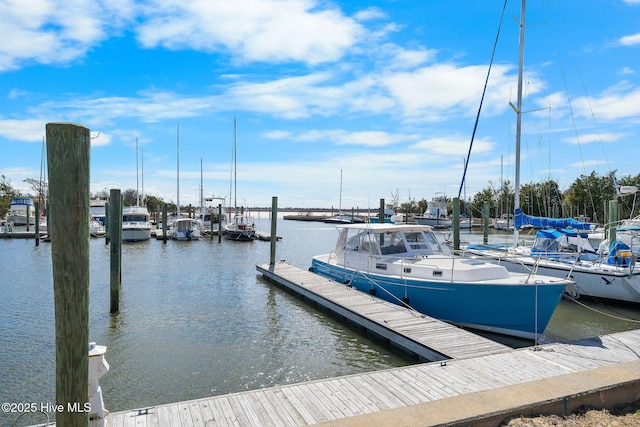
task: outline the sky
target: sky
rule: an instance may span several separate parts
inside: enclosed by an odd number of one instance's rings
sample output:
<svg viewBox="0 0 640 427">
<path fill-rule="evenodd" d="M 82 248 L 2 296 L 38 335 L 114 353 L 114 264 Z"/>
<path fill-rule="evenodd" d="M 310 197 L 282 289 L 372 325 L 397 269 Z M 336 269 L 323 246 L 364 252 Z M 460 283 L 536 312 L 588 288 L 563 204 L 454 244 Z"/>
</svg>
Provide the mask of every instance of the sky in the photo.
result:
<svg viewBox="0 0 640 427">
<path fill-rule="evenodd" d="M 24 179 L 40 177 L 46 123 L 71 122 L 91 129 L 90 192 L 134 189 L 174 203 L 200 205 L 200 195 L 226 198 L 227 205 L 270 206 L 274 195 L 280 207 L 378 208 L 379 199 L 426 200 L 441 194 L 470 198 L 477 192 L 515 179 L 516 115 L 509 103 L 516 104 L 521 0 L 420 0 L 147 0 L 0 0 L 0 174 L 24 194 L 32 191 Z M 640 0 L 528 0 L 526 11 L 520 178 L 522 184 L 554 179 L 564 191 L 581 175 L 617 173 L 617 177 L 640 174 Z M 232 186 L 232 155 L 236 142 L 236 181 Z M 464 186 L 461 177 L 474 135 Z"/>
</svg>

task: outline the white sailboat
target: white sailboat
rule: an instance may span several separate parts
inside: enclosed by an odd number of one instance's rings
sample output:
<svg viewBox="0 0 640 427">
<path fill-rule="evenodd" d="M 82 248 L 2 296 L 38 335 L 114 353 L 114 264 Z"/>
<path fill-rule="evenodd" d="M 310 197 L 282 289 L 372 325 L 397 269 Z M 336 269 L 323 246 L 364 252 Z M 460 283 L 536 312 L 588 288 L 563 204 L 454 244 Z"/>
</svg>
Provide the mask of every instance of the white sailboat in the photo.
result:
<svg viewBox="0 0 640 427">
<path fill-rule="evenodd" d="M 236 119 L 234 116 L 234 140 L 232 154 L 232 187 L 230 184 L 230 192 L 233 185 L 234 213 L 233 218 L 230 218 L 224 226 L 223 231 L 223 235 L 226 239 L 236 241 L 252 241 L 256 239 L 256 233 L 253 218 L 247 215 L 243 210 L 239 211 L 237 204 L 237 177 L 236 158 L 237 136 L 237 126 Z"/>
<path fill-rule="evenodd" d="M 177 205 L 176 217 L 171 223 L 169 230 L 169 236 L 172 240 L 187 241 L 198 240 L 201 236 L 201 231 L 199 222 L 193 218 L 183 218 L 180 213 L 179 188 L 179 162 L 179 123 L 177 126 L 177 193 L 177 198 L 176 207 Z"/>
<path fill-rule="evenodd" d="M 636 268 L 635 258 L 628 247 L 612 246 L 607 256 L 594 257 L 593 251 L 585 252 L 564 249 L 559 243 L 568 237 L 560 236 L 549 240 L 548 236 L 539 236 L 542 240 L 538 241 L 534 247 L 524 247 L 518 245 L 520 227 L 517 220 L 522 214 L 520 207 L 520 151 L 522 104 L 522 87 L 524 44 L 525 10 L 526 0 L 522 0 L 522 15 L 520 25 L 520 45 L 517 106 L 511 105 L 517 115 L 516 136 L 515 171 L 514 230 L 514 244 L 510 246 L 480 245 L 469 245 L 466 252 L 495 259 L 512 272 L 529 272 L 562 278 L 570 278 L 576 282 L 579 295 L 627 302 L 640 303 L 640 268 Z M 547 245 L 546 249 L 539 251 L 540 245 Z"/>
</svg>

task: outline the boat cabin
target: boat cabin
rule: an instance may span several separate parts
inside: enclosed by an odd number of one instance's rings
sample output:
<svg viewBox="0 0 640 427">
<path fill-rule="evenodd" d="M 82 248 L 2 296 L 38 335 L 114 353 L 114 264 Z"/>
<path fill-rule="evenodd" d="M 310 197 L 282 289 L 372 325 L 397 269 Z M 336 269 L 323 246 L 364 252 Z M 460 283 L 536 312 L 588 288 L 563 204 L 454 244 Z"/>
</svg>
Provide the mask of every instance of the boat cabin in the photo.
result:
<svg viewBox="0 0 640 427">
<path fill-rule="evenodd" d="M 451 256 L 450 251 L 445 245 L 441 245 L 433 232 L 431 227 L 418 225 L 371 224 L 366 225 L 346 225 L 337 227 L 340 233 L 335 253 L 346 252 L 354 252 L 376 256 L 392 255 L 404 257 L 425 256 L 437 254 Z"/>
</svg>

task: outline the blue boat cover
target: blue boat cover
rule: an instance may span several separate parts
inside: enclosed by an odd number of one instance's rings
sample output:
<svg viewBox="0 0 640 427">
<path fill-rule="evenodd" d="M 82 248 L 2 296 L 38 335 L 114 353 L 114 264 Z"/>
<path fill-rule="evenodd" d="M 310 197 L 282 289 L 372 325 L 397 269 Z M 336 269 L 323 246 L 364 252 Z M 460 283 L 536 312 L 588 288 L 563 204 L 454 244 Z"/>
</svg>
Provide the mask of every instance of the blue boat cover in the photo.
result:
<svg viewBox="0 0 640 427">
<path fill-rule="evenodd" d="M 532 216 L 524 214 L 520 208 L 514 210 L 514 226 L 519 229 L 525 225 L 530 225 L 536 228 L 571 228 L 583 230 L 596 229 L 596 224 L 578 221 L 572 218 L 553 218 Z"/>
</svg>

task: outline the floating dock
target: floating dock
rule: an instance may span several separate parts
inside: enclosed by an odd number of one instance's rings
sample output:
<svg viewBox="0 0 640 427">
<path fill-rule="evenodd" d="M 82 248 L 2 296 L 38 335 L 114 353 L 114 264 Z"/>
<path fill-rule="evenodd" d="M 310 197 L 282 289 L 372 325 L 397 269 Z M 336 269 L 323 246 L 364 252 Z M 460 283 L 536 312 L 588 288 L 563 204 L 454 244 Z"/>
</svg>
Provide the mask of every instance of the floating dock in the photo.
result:
<svg viewBox="0 0 640 427">
<path fill-rule="evenodd" d="M 298 293 L 313 302 L 351 320 L 356 319 L 370 331 L 422 357 L 434 356 L 437 361 L 381 371 L 280 386 L 112 413 L 108 416 L 108 425 L 113 427 L 146 426 L 150 427 L 181 426 L 303 426 L 321 423 L 334 426 L 453 425 L 494 426 L 511 417 L 544 414 L 567 414 L 585 405 L 606 408 L 640 399 L 640 329 L 565 343 L 557 343 L 514 350 L 442 323 L 378 299 L 304 270 L 286 264 L 258 265 L 257 270 L 267 278 Z"/>
<path fill-rule="evenodd" d="M 414 354 L 424 361 L 434 361 L 477 356 L 511 350 L 510 347 L 500 344 L 447 323 L 430 317 L 415 311 L 383 300 L 309 271 L 284 263 L 280 263 L 273 265 L 263 264 L 256 267 L 259 273 L 268 279 L 287 288 L 295 293 L 365 329 L 369 332 L 388 341 L 408 353 Z"/>
</svg>

